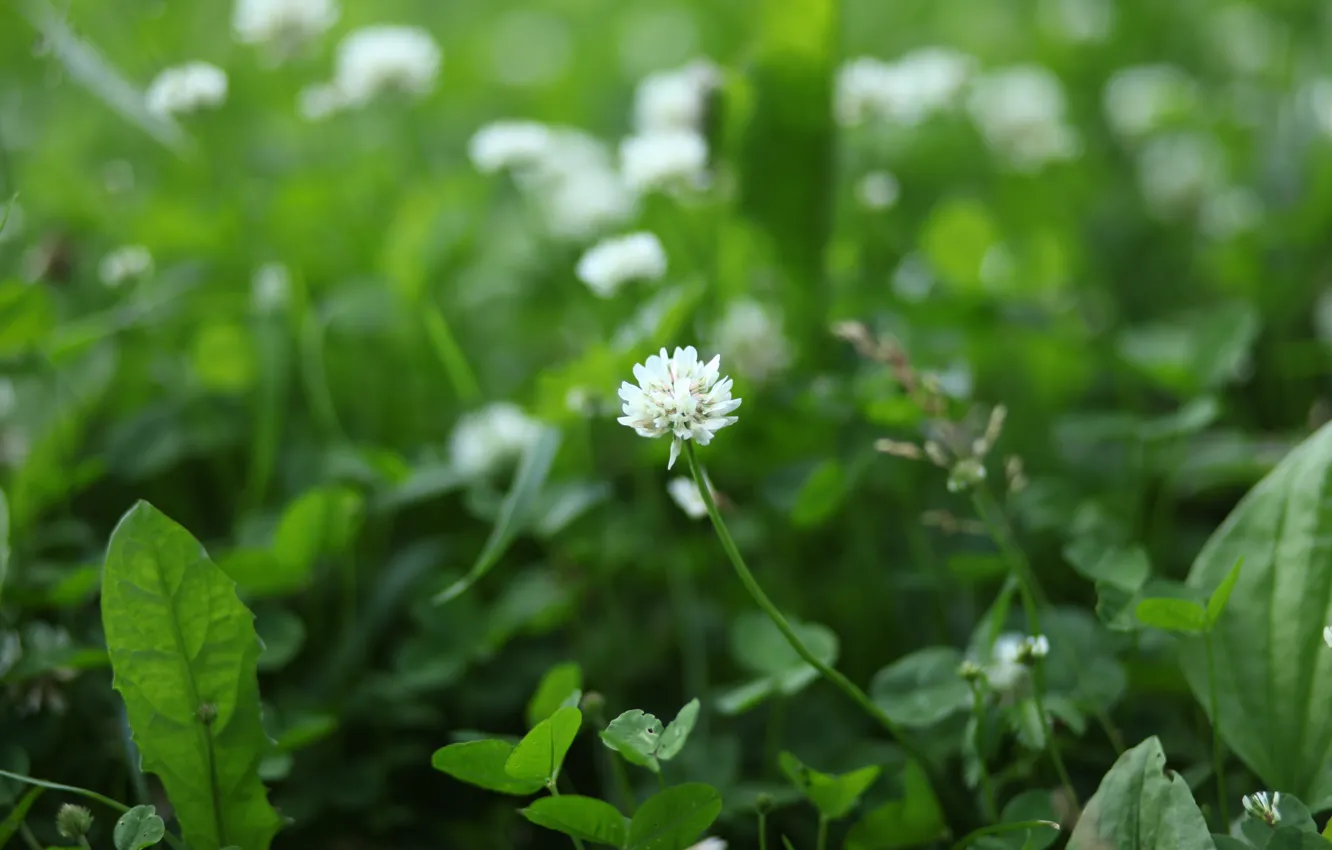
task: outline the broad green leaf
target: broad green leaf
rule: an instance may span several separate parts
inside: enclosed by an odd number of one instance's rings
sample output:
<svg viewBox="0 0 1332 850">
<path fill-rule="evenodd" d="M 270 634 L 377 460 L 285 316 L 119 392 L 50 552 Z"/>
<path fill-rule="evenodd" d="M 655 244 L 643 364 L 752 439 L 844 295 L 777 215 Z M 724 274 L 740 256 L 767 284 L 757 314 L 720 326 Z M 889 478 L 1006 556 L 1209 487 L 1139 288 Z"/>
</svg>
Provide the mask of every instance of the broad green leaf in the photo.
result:
<svg viewBox="0 0 1332 850">
<path fill-rule="evenodd" d="M 723 806 L 720 794 L 713 787 L 699 783 L 686 783 L 663 790 L 646 800 L 636 811 L 630 824 L 626 850 L 685 850 L 715 821 Z"/>
<path fill-rule="evenodd" d="M 1282 826 L 1277 829 L 1262 850 L 1327 850 L 1329 843 L 1327 839 L 1316 833 L 1305 832 L 1295 827 Z"/>
<path fill-rule="evenodd" d="M 897 723 L 916 728 L 931 726 L 971 706 L 971 687 L 957 673 L 963 658 L 962 652 L 950 647 L 929 647 L 915 652 L 880 670 L 871 681 L 870 694 L 875 703 Z"/>
<path fill-rule="evenodd" d="M 792 648 L 775 624 L 762 612 L 750 612 L 737 619 L 731 631 L 732 650 L 738 662 L 755 674 L 773 677 L 779 680 L 782 690 L 789 695 L 795 693 L 785 687 L 788 681 L 798 681 L 796 674 L 808 670 L 818 675 Z M 829 664 L 836 662 L 839 647 L 837 636 L 826 626 L 789 619 L 792 628 L 816 657 Z"/>
<path fill-rule="evenodd" d="M 603 742 L 633 764 L 648 768 L 656 772 L 660 770 L 656 757 L 663 730 L 660 719 L 637 708 L 623 713 L 610 722 L 600 735 Z"/>
<path fill-rule="evenodd" d="M 869 766 L 841 775 L 825 774 L 807 767 L 789 752 L 782 752 L 779 758 L 781 769 L 801 793 L 812 803 L 822 816 L 832 820 L 838 820 L 846 816 L 857 804 L 864 793 L 879 776 L 881 769 L 877 766 Z"/>
<path fill-rule="evenodd" d="M 1079 574 L 1097 583 L 1105 583 L 1134 592 L 1143 585 L 1150 576 L 1151 564 L 1146 550 L 1139 546 L 1126 549 L 1103 545 L 1092 537 L 1086 537 L 1075 541 L 1066 546 L 1063 553 L 1065 558 Z"/>
<path fill-rule="evenodd" d="M 1002 824 L 1024 824 L 999 834 L 988 835 L 975 842 L 974 846 L 983 850 L 1043 850 L 1059 838 L 1060 832 L 1058 825 L 1059 817 L 1054 808 L 1054 796 L 1049 790 L 1031 790 L 1020 793 L 1005 805 L 1000 818 Z"/>
<path fill-rule="evenodd" d="M 546 719 L 540 722 L 519 742 L 505 764 L 505 771 L 515 779 L 541 779 L 548 785 L 554 784 L 565 756 L 581 726 L 582 718 L 581 711 L 573 706 L 559 709 Z"/>
<path fill-rule="evenodd" d="M 258 764 L 271 745 L 261 725 L 256 666 L 260 648 L 252 615 L 236 596 L 234 583 L 210 561 L 200 544 L 186 530 L 145 502 L 139 502 L 122 519 L 111 536 L 103 581 L 102 618 L 114 676 L 113 685 L 123 697 L 144 770 L 158 775 L 164 785 L 187 842 L 196 850 L 214 850 L 235 843 L 256 850 L 266 849 L 281 823 L 258 776 Z"/>
<path fill-rule="evenodd" d="M 1173 632 L 1191 634 L 1202 632 L 1207 627 L 1206 611 L 1203 606 L 1188 600 L 1158 597 L 1141 600 L 1135 608 L 1135 615 L 1140 622 L 1148 626 Z"/>
<path fill-rule="evenodd" d="M 1245 497 L 1202 549 L 1192 567 L 1186 584 L 1203 591 L 1219 587 L 1240 559 L 1244 561 L 1225 612 L 1212 631 L 1219 716 L 1214 718 L 1226 742 L 1267 787 L 1295 795 L 1316 812 L 1332 808 L 1332 669 L 1332 653 L 1322 640 L 1322 631 L 1332 617 L 1332 428 L 1326 425 L 1294 450 Z M 1192 640 L 1181 648 L 1185 677 L 1201 706 L 1209 706 L 1209 679 L 1202 640 Z"/>
<path fill-rule="evenodd" d="M 1206 609 L 1207 629 L 1212 629 L 1223 613 L 1233 591 L 1243 565 L 1242 555 L 1226 577 L 1213 593 L 1207 603 Z"/>
<path fill-rule="evenodd" d="M 3 601 L 3 592 L 8 570 L 10 554 L 9 531 L 9 518 L 8 505 L 4 490 L 0 488 L 0 601 Z"/>
<path fill-rule="evenodd" d="M 354 539 L 360 524 L 365 502 L 360 493 L 348 487 L 336 486 L 316 488 L 305 492 L 286 508 L 274 535 L 273 551 L 286 569 L 298 573 L 301 577 L 299 584 L 303 584 L 318 558 L 344 551 Z"/>
<path fill-rule="evenodd" d="M 7 843 L 20 828 L 32 806 L 45 790 L 42 786 L 34 786 L 29 788 L 17 802 L 5 818 L 0 824 L 0 848 L 4 847 Z"/>
<path fill-rule="evenodd" d="M 526 718 L 529 729 L 547 718 L 564 705 L 570 696 L 581 691 L 582 685 L 582 669 L 576 662 L 566 662 L 553 667 L 544 675 L 526 709 Z"/>
<path fill-rule="evenodd" d="M 864 815 L 851 829 L 845 843 L 846 850 L 885 850 L 931 843 L 943 837 L 946 832 L 942 811 L 924 772 L 916 762 L 910 761 L 903 772 L 904 797 L 888 802 Z"/>
<path fill-rule="evenodd" d="M 753 95 L 737 161 L 740 165 L 740 204 L 744 214 L 762 230 L 789 275 L 781 298 L 788 314 L 804 327 L 796 335 L 825 334 L 828 288 L 821 285 L 825 251 L 832 225 L 834 134 L 831 108 L 840 4 L 834 0 L 761 0 L 751 23 L 757 39 L 746 92 Z M 726 93 L 728 105 L 742 100 L 739 91 Z"/>
<path fill-rule="evenodd" d="M 518 534 L 528 522 L 559 448 L 562 435 L 557 428 L 543 427 L 538 437 L 528 445 L 517 468 L 512 486 L 505 498 L 491 533 L 475 563 L 463 578 L 446 588 L 433 598 L 437 604 L 445 603 L 464 593 L 495 566 Z"/>
<path fill-rule="evenodd" d="M 1177 774 L 1165 770 L 1166 759 L 1158 738 L 1152 737 L 1120 756 L 1086 805 L 1067 845 L 1070 850 L 1212 850 L 1213 844 L 1205 821 L 1184 779 Z"/>
<path fill-rule="evenodd" d="M 666 726 L 659 739 L 656 757 L 662 760 L 670 760 L 682 750 L 696 722 L 700 709 L 700 701 L 695 697 L 681 709 L 674 720 Z"/>
<path fill-rule="evenodd" d="M 140 805 L 134 807 L 120 817 L 115 825 L 113 833 L 113 842 L 116 850 L 142 850 L 153 846 L 163 840 L 165 833 L 165 825 L 163 819 L 157 815 L 155 807 L 151 805 Z"/>
<path fill-rule="evenodd" d="M 1216 834 L 1212 834 L 1212 839 L 1215 845 L 1216 850 L 1254 850 L 1251 844 L 1246 841 L 1239 839 L 1229 835 Z"/>
<path fill-rule="evenodd" d="M 599 799 L 572 795 L 541 797 L 519 812 L 532 823 L 587 841 L 618 847 L 622 847 L 627 839 L 629 821 L 613 806 Z"/>
<path fill-rule="evenodd" d="M 464 782 L 498 793 L 523 796 L 535 793 L 545 786 L 545 778 L 515 779 L 506 772 L 505 765 L 515 749 L 513 745 L 503 741 L 487 739 L 454 744 L 439 749 L 433 754 L 431 762 L 434 768 Z"/>
</svg>

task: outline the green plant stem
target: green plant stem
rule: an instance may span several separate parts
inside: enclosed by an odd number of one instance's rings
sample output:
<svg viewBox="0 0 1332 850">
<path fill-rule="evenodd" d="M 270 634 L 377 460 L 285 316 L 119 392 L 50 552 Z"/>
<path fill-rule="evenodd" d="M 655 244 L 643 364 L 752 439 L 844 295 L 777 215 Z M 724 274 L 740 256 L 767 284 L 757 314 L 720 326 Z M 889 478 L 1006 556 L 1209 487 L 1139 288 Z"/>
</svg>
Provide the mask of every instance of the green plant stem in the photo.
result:
<svg viewBox="0 0 1332 850">
<path fill-rule="evenodd" d="M 718 537 L 739 579 L 753 600 L 775 625 L 795 652 L 883 727 L 908 756 L 915 760 L 926 774 L 937 797 L 957 826 L 970 822 L 973 816 L 964 805 L 959 805 L 951 786 L 941 780 L 934 765 L 924 752 L 865 692 L 834 668 L 824 662 L 811 651 L 763 590 L 747 566 L 719 512 L 710 490 L 705 483 L 692 441 L 684 441 L 684 450 L 692 475 L 702 497 Z"/>
<path fill-rule="evenodd" d="M 45 850 L 44 845 L 37 840 L 30 827 L 24 822 L 19 825 L 19 834 L 27 846 L 32 850 Z"/>
<path fill-rule="evenodd" d="M 778 761 L 784 731 L 786 712 L 786 696 L 779 691 L 773 695 L 766 726 L 764 762 L 766 766 L 776 769 L 780 773 Z"/>
<path fill-rule="evenodd" d="M 970 833 L 953 845 L 953 850 L 963 850 L 970 844 L 982 837 L 1014 831 L 1039 827 L 1047 827 L 1059 831 L 1061 826 L 1053 821 L 1039 820 L 1028 820 L 996 824 L 978 829 Z"/>
<path fill-rule="evenodd" d="M 1009 564 L 1010 569 L 1017 579 L 1019 596 L 1022 602 L 1030 636 L 1041 635 L 1039 609 L 1044 603 L 1044 597 L 1025 555 L 1015 542 L 1012 533 L 997 503 L 986 486 L 982 483 L 973 488 L 973 501 L 978 513 L 994 541 Z M 1032 668 L 1034 684 L 1034 700 L 1049 753 L 1064 790 L 1076 810 L 1080 808 L 1080 803 L 1054 737 L 1052 726 L 1044 707 L 1045 679 L 1044 659 L 1037 659 Z"/>
<path fill-rule="evenodd" d="M 974 680 L 970 684 L 973 695 L 973 714 L 976 724 L 975 744 L 985 809 L 984 813 L 987 820 L 998 821 L 998 807 L 992 782 L 986 762 L 987 744 L 985 710 L 985 693 L 979 682 Z"/>
<path fill-rule="evenodd" d="M 827 844 L 827 836 L 829 820 L 826 816 L 821 814 L 819 818 L 818 826 L 816 850 L 826 850 Z"/>
<path fill-rule="evenodd" d="M 21 774 L 0 770 L 0 776 L 16 781 L 49 789 L 75 794 L 97 802 L 122 814 L 128 812 L 131 807 L 113 799 L 87 789 L 39 779 Z M 168 831 L 165 835 L 165 840 L 176 850 L 187 850 L 186 846 L 180 838 Z"/>
<path fill-rule="evenodd" d="M 1225 778 L 1225 761 L 1218 714 L 1219 708 L 1215 669 L 1215 661 L 1211 629 L 1209 628 L 1204 634 L 1205 649 L 1209 686 L 1210 718 L 1212 729 L 1212 747 L 1219 805 L 1218 809 L 1221 819 L 1222 832 L 1228 831 L 1230 822 L 1228 808 L 1228 797 Z"/>
<path fill-rule="evenodd" d="M 766 811 L 758 811 L 758 836 L 759 850 L 767 850 L 766 833 Z"/>
<path fill-rule="evenodd" d="M 559 797 L 559 792 L 556 786 L 556 782 L 548 782 L 547 787 L 552 797 Z M 577 837 L 571 835 L 570 837 L 577 850 L 586 850 L 586 849 L 581 840 Z"/>
</svg>

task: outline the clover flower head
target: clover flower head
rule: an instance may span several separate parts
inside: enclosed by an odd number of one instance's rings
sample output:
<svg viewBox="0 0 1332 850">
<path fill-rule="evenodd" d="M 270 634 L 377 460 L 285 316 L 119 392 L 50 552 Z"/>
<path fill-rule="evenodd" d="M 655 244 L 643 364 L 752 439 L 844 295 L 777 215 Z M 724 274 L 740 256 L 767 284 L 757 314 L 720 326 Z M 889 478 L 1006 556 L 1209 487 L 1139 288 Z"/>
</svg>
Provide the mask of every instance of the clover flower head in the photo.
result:
<svg viewBox="0 0 1332 850">
<path fill-rule="evenodd" d="M 1242 802 L 1245 809 L 1251 817 L 1265 822 L 1270 826 L 1274 826 L 1280 822 L 1281 816 L 1279 809 L 1280 792 L 1272 792 L 1270 796 L 1265 790 L 1243 797 Z"/>
<path fill-rule="evenodd" d="M 642 80 L 635 91 L 634 104 L 634 123 L 639 132 L 650 132 L 666 130 L 684 130 L 699 131 L 702 127 L 709 96 L 722 80 L 720 70 L 708 59 L 696 59 L 679 68 L 651 73 Z"/>
<path fill-rule="evenodd" d="M 733 383 L 730 377 L 720 377 L 720 354 L 706 363 L 701 362 L 695 347 L 676 348 L 672 356 L 664 348 L 633 369 L 638 385 L 623 382 L 619 391 L 624 415 L 616 420 L 645 437 L 673 436 L 668 469 L 672 468 L 680 453 L 684 440 L 691 439 L 701 445 L 707 445 L 719 429 L 737 422 L 737 416 L 728 415 L 741 405 L 741 399 L 732 399 L 731 392 Z"/>
<path fill-rule="evenodd" d="M 1332 626 L 1324 627 L 1323 634 L 1323 638 L 1326 644 L 1332 649 Z"/>
<path fill-rule="evenodd" d="M 151 82 L 145 94 L 145 103 L 148 110 L 155 115 L 162 117 L 195 112 L 202 109 L 219 107 L 226 99 L 228 90 L 228 79 L 226 73 L 220 68 L 207 62 L 195 61 L 163 69 Z"/>
<path fill-rule="evenodd" d="M 233 35 L 238 42 L 249 44 L 271 43 L 294 46 L 323 34 L 337 22 L 341 11 L 336 0 L 237 0 L 233 10 L 232 23 Z"/>
<path fill-rule="evenodd" d="M 650 232 L 637 232 L 602 240 L 583 254 L 576 266 L 576 276 L 597 295 L 604 298 L 612 297 L 624 283 L 634 280 L 658 280 L 665 274 L 667 267 L 667 256 L 658 238 Z"/>
<path fill-rule="evenodd" d="M 692 519 L 700 519 L 708 515 L 707 507 L 700 490 L 692 477 L 678 476 L 669 481 L 667 485 L 668 493 L 678 506 Z M 716 499 L 716 492 L 710 481 L 705 474 L 704 479 L 712 496 Z"/>
<path fill-rule="evenodd" d="M 471 137 L 468 147 L 469 158 L 479 172 L 489 174 L 509 168 L 531 167 L 540 162 L 550 149 L 552 142 L 552 130 L 546 125 L 535 121 L 521 120 L 501 120 L 484 125 Z"/>
<path fill-rule="evenodd" d="M 429 32 L 419 27 L 399 25 L 371 25 L 355 31 L 346 36 L 338 46 L 333 84 L 349 106 L 363 105 L 383 94 L 395 90 L 419 97 L 431 93 L 442 64 L 442 54 L 437 42 Z"/>
<path fill-rule="evenodd" d="M 691 130 L 667 129 L 626 137 L 620 144 L 621 173 L 626 184 L 635 191 L 648 192 L 655 190 L 667 191 L 684 187 L 700 187 L 704 185 L 708 154 L 707 143 L 701 134 Z"/>
<path fill-rule="evenodd" d="M 128 281 L 149 276 L 153 270 L 153 258 L 148 249 L 141 245 L 126 245 L 113 250 L 102 258 L 99 264 L 99 277 L 105 286 L 115 288 Z"/>
</svg>

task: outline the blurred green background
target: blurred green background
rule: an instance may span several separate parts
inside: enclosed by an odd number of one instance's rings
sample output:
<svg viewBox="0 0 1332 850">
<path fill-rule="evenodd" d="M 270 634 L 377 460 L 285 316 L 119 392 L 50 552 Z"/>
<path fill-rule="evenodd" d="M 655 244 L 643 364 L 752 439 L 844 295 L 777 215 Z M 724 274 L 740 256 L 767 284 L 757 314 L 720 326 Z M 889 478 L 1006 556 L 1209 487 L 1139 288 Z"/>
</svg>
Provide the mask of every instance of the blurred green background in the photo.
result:
<svg viewBox="0 0 1332 850">
<path fill-rule="evenodd" d="M 1010 413 L 989 476 L 1005 490 L 1004 457 L 1020 456 L 1027 481 L 1006 503 L 1047 591 L 1113 669 L 1111 688 L 1079 692 L 1072 710 L 1133 742 L 1155 732 L 1182 764 L 1206 763 L 1208 729 L 1164 650 L 1104 630 L 1078 551 L 1145 559 L 1156 576 L 1180 579 L 1205 537 L 1285 450 L 1332 415 L 1326 372 L 1332 329 L 1332 76 L 1325 76 L 1332 10 L 1326 3 L 1114 0 L 748 0 L 744 2 L 344 0 L 337 23 L 283 59 L 233 37 L 229 2 L 8 0 L 0 10 L 0 194 L 16 197 L 0 239 L 0 486 L 8 499 L 11 557 L 0 600 L 0 766 L 129 798 L 157 799 L 136 769 L 100 635 L 96 593 L 107 534 L 136 499 L 146 499 L 192 531 L 239 584 L 265 642 L 260 682 L 276 747 L 262 769 L 289 827 L 278 846 L 521 848 L 565 845 L 513 816 L 514 805 L 431 771 L 430 752 L 473 731 L 521 734 L 523 705 L 550 664 L 574 659 L 613 715 L 637 707 L 668 717 L 692 695 L 704 698 L 705 722 L 673 776 L 717 783 L 728 805 L 716 833 L 752 847 L 754 794 L 781 789 L 778 747 L 828 771 L 901 758 L 826 685 L 723 712 L 732 687 L 754 675 L 734 646 L 750 607 L 709 530 L 670 500 L 665 441 L 645 441 L 616 423 L 618 383 L 658 347 L 695 344 L 734 378 L 740 419 L 702 453 L 739 543 L 779 606 L 837 632 L 840 669 L 863 684 L 889 662 L 926 645 L 967 646 L 1005 571 L 940 469 L 876 453 L 874 439 L 919 440 L 929 423 L 884 370 L 829 333 L 834 320 L 858 320 L 895 337 L 952 400 L 951 415 L 1003 403 Z M 613 147 L 632 131 L 636 85 L 702 56 L 723 72 L 709 105 L 710 189 L 643 194 L 635 216 L 580 239 L 559 238 L 519 181 L 475 169 L 468 142 L 487 122 L 517 118 L 579 128 Z M 442 68 L 426 95 L 384 97 L 312 122 L 296 108 L 303 88 L 329 80 L 342 36 L 381 22 L 422 27 L 442 49 Z M 559 450 L 528 522 L 497 566 L 462 597 L 442 606 L 429 600 L 471 566 L 496 521 L 515 451 L 492 421 L 459 438 L 466 415 L 505 400 L 560 432 Z M 968 71 L 957 92 L 915 122 L 872 114 L 858 123 L 834 120 L 857 56 L 890 63 L 928 46 L 957 51 Z M 597 235 L 654 231 L 670 257 L 666 278 L 598 299 L 573 271 Z M 226 71 L 225 102 L 168 120 L 144 110 L 141 94 L 161 69 L 200 59 Z M 1064 730 L 1069 767 L 1089 791 L 1114 758 L 1113 738 L 1093 723 Z M 579 742 L 569 772 L 582 793 L 610 792 L 599 743 Z M 1012 789 L 1050 782 L 1047 765 L 1015 743 L 1003 781 Z M 738 303 L 782 317 L 748 336 L 726 329 Z M 126 245 L 144 246 L 152 265 L 117 276 L 105 259 Z M 773 816 L 804 847 L 813 828 L 796 808 Z M 940 754 L 957 755 L 958 728 L 921 732 Z M 912 103 L 930 70 L 897 73 Z"/>
</svg>

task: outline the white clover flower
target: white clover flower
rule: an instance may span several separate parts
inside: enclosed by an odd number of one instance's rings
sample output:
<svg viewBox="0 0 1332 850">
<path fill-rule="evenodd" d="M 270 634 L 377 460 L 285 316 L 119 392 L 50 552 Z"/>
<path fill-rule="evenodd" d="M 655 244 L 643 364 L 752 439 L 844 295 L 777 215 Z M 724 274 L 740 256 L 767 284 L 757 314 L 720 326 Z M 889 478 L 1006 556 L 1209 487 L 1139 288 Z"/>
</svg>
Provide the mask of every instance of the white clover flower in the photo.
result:
<svg viewBox="0 0 1332 850">
<path fill-rule="evenodd" d="M 965 54 L 946 48 L 928 47 L 913 51 L 890 63 L 870 57 L 860 57 L 849 60 L 839 69 L 835 87 L 835 116 L 843 126 L 855 126 L 873 120 L 911 127 L 954 105 L 974 70 L 975 60 Z"/>
<path fill-rule="evenodd" d="M 709 837 L 694 845 L 686 850 L 727 850 L 727 842 L 722 839 L 714 837 Z"/>
<path fill-rule="evenodd" d="M 678 506 L 692 519 L 700 519 L 707 516 L 707 507 L 700 491 L 692 477 L 678 476 L 670 480 L 667 485 L 668 493 Z M 704 479 L 715 502 L 716 492 L 705 472 Z"/>
<path fill-rule="evenodd" d="M 1152 137 L 1144 144 L 1139 154 L 1137 165 L 1139 189 L 1150 212 L 1160 219 L 1174 219 L 1194 212 L 1207 197 L 1225 184 L 1225 168 L 1224 153 L 1217 141 L 1209 135 L 1194 133 L 1174 133 Z"/>
<path fill-rule="evenodd" d="M 719 376 L 720 355 L 703 364 L 693 345 L 682 349 L 677 347 L 669 358 L 665 349 L 647 358 L 644 364 L 636 364 L 633 371 L 639 385 L 623 382 L 619 391 L 624 415 L 616 420 L 645 437 L 673 436 L 667 469 L 672 468 L 682 448 L 683 440 L 689 439 L 706 446 L 718 430 L 736 422 L 738 418 L 729 414 L 741 405 L 741 399 L 731 398 L 732 379 Z"/>
<path fill-rule="evenodd" d="M 699 187 L 703 186 L 708 157 L 707 143 L 699 133 L 686 130 L 663 130 L 625 138 L 620 145 L 621 173 L 626 184 L 635 191 L 669 190 L 684 187 Z"/>
<path fill-rule="evenodd" d="M 341 15 L 337 0 L 236 0 L 233 10 L 232 27 L 234 38 L 243 44 L 272 44 L 287 50 L 293 48 L 320 36 L 333 26 Z"/>
<path fill-rule="evenodd" d="M 900 195 L 900 185 L 896 177 L 888 171 L 876 170 L 865 174 L 856 184 L 856 196 L 863 206 L 872 210 L 884 210 L 892 207 L 897 201 Z"/>
<path fill-rule="evenodd" d="M 332 83 L 319 83 L 303 87 L 298 94 L 297 107 L 298 114 L 303 118 L 310 121 L 319 121 L 339 111 L 348 105 L 347 97 Z"/>
<path fill-rule="evenodd" d="M 1323 634 L 1323 638 L 1326 644 L 1332 649 L 1332 626 L 1324 627 Z"/>
<path fill-rule="evenodd" d="M 991 149 L 1015 169 L 1033 172 L 1049 162 L 1073 159 L 1080 153 L 1080 141 L 1076 131 L 1065 123 L 1065 101 L 1063 89 L 1057 77 L 1046 68 L 1035 65 L 1019 65 L 992 72 L 976 80 L 967 101 L 968 112 Z"/>
<path fill-rule="evenodd" d="M 539 436 L 541 426 L 517 405 L 509 402 L 497 402 L 461 416 L 450 437 L 450 456 L 453 469 L 465 478 L 474 478 L 491 474 L 516 458 Z"/>
<path fill-rule="evenodd" d="M 731 302 L 715 330 L 715 347 L 740 374 L 761 383 L 788 367 L 792 359 L 791 346 L 783 331 L 782 318 L 777 311 L 753 299 L 743 298 Z"/>
<path fill-rule="evenodd" d="M 126 245 L 113 250 L 102 258 L 99 264 L 99 278 L 104 285 L 113 288 L 118 287 L 129 280 L 142 278 L 150 275 L 153 269 L 153 258 L 147 248 L 141 245 Z"/>
<path fill-rule="evenodd" d="M 1264 790 L 1251 795 L 1247 795 L 1242 798 L 1243 806 L 1250 816 L 1263 821 L 1273 827 L 1281 821 L 1281 815 L 1279 810 L 1280 792 L 1272 792 L 1271 796 Z"/>
<path fill-rule="evenodd" d="M 664 276 L 667 266 L 667 256 L 658 238 L 650 232 L 638 232 L 607 239 L 598 243 L 583 254 L 576 266 L 576 276 L 601 298 L 610 298 L 627 282 L 640 279 L 657 280 Z"/>
<path fill-rule="evenodd" d="M 1020 655 L 1033 659 L 1041 659 L 1048 656 L 1050 645 L 1047 637 L 1043 635 L 1037 635 L 1024 638 L 1022 650 Z"/>
<path fill-rule="evenodd" d="M 274 262 L 265 264 L 257 269 L 253 275 L 251 289 L 251 303 L 256 312 L 263 314 L 270 314 L 281 310 L 290 302 L 291 292 L 291 279 L 289 271 L 283 264 Z"/>
<path fill-rule="evenodd" d="M 442 53 L 433 36 L 421 27 L 397 25 L 372 25 L 357 30 L 347 35 L 338 46 L 333 84 L 349 106 L 361 106 L 384 94 L 395 91 L 418 97 L 426 95 L 432 91 L 442 63 Z"/>
<path fill-rule="evenodd" d="M 577 242 L 593 238 L 626 222 L 637 214 L 638 197 L 626 184 L 614 167 L 609 149 L 603 142 L 577 129 L 549 127 L 544 147 L 538 153 L 535 146 L 528 144 L 522 153 L 534 155 L 519 157 L 519 145 L 515 144 L 506 152 L 516 157 L 510 164 L 517 183 L 534 201 L 549 232 L 559 238 Z M 496 153 L 493 146 L 487 153 Z"/>
<path fill-rule="evenodd" d="M 1172 116 L 1187 111 L 1195 106 L 1197 97 L 1197 84 L 1181 69 L 1172 65 L 1154 64 L 1128 67 L 1117 70 L 1105 86 L 1102 97 L 1102 108 L 1110 128 L 1119 136 L 1129 139 L 1138 139 L 1159 128 Z"/>
<path fill-rule="evenodd" d="M 1026 637 L 1016 633 L 1004 633 L 997 638 L 992 649 L 989 663 L 984 666 L 985 674 L 991 688 L 1000 692 L 1010 691 L 1026 677 L 1026 666 L 1019 660 Z"/>
<path fill-rule="evenodd" d="M 547 125 L 533 121 L 502 120 L 490 123 L 477 130 L 470 139 L 468 147 L 469 158 L 477 170 L 485 175 L 507 169 L 521 169 L 534 167 L 546 156 L 552 145 L 552 130 Z"/>
<path fill-rule="evenodd" d="M 708 59 L 697 59 L 679 68 L 651 73 L 639 83 L 634 96 L 634 124 L 637 132 L 645 134 L 672 130 L 701 131 L 710 95 L 721 82 L 721 70 Z"/>
<path fill-rule="evenodd" d="M 148 110 L 154 114 L 163 117 L 194 112 L 207 108 L 216 108 L 226 101 L 228 89 L 227 74 L 220 68 L 207 62 L 195 61 L 163 69 L 151 82 L 145 94 L 145 103 Z"/>
</svg>

